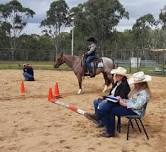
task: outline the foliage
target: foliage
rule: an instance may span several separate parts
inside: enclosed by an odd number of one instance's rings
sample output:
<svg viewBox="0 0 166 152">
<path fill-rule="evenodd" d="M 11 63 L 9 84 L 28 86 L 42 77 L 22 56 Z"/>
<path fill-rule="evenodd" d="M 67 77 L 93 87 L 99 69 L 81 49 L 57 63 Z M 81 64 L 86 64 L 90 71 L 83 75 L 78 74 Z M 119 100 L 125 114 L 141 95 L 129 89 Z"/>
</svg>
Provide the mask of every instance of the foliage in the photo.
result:
<svg viewBox="0 0 166 152">
<path fill-rule="evenodd" d="M 118 24 L 120 20 L 124 17 L 128 18 L 129 16 L 128 11 L 127 13 L 125 9 L 122 5 L 118 0 L 90 0 L 86 2 L 86 3 L 78 5 L 79 6 L 74 8 L 70 11 L 74 14 L 75 21 L 74 19 L 75 25 L 80 32 L 85 33 L 86 37 L 93 36 L 97 38 L 99 42 L 101 49 L 102 50 L 104 41 L 110 36 L 115 29 L 115 28 Z"/>
<path fill-rule="evenodd" d="M 134 23 L 132 30 L 133 28 L 133 32 L 135 37 L 136 44 L 136 47 L 141 48 L 149 47 L 149 33 L 150 31 L 153 27 L 154 26 L 156 25 L 156 22 L 152 14 L 147 14 L 137 19 L 135 25 Z"/>
<path fill-rule="evenodd" d="M 59 46 L 59 41 L 58 36 L 60 33 L 62 25 L 63 26 L 65 26 L 69 24 L 69 17 L 68 19 L 69 14 L 69 10 L 68 6 L 64 0 L 56 0 L 58 1 L 53 1 L 50 6 L 49 10 L 47 12 L 47 18 L 45 19 L 41 22 L 41 26 L 46 27 L 44 28 L 47 28 L 42 31 L 46 33 L 49 35 L 54 39 L 54 43 L 56 51 L 56 55 L 57 55 L 57 51 L 60 49 Z"/>
<path fill-rule="evenodd" d="M 97 51 L 99 56 L 107 56 L 120 59 L 129 59 L 129 57 L 142 55 L 141 58 L 153 58 L 147 51 L 151 48 L 166 48 L 166 5 L 161 10 L 158 19 L 155 19 L 151 13 L 139 17 L 134 24 L 131 30 L 127 30 L 119 33 L 116 29 L 119 22 L 122 18 L 128 18 L 129 14 L 118 0 L 89 0 L 86 2 L 70 9 L 69 8 L 64 0 L 58 0 L 51 3 L 45 19 L 40 23 L 43 30 L 43 35 L 30 34 L 32 35 L 21 34 L 22 29 L 26 26 L 28 17 L 33 17 L 35 13 L 29 8 L 24 8 L 18 0 L 12 0 L 5 4 L 0 4 L 0 60 L 11 60 L 11 57 L 16 60 L 42 60 L 40 61 L 47 60 L 52 61 L 56 49 L 56 54 L 60 51 L 70 54 L 71 52 L 71 42 L 72 36 L 71 32 L 62 32 L 62 28 L 70 26 L 74 27 L 74 55 L 81 55 L 87 48 L 86 39 L 90 36 L 96 37 L 98 41 L 98 47 Z M 13 56 L 13 49 L 5 49 L 7 48 L 16 48 Z M 155 56 L 159 62 L 162 57 Z"/>
<path fill-rule="evenodd" d="M 6 33 L 6 35 L 10 37 L 11 38 L 10 41 L 11 48 L 16 48 L 16 37 L 19 37 L 20 34 L 23 29 L 26 25 L 27 23 L 27 19 L 30 17 L 34 17 L 32 16 L 36 13 L 34 11 L 28 8 L 22 6 L 21 3 L 16 0 L 13 0 L 5 4 L 0 4 L 0 12 L 1 26 Z"/>
<path fill-rule="evenodd" d="M 159 17 L 161 21 L 163 26 L 161 27 L 164 29 L 166 29 L 166 4 L 163 9 L 161 11 L 159 15 Z"/>
</svg>

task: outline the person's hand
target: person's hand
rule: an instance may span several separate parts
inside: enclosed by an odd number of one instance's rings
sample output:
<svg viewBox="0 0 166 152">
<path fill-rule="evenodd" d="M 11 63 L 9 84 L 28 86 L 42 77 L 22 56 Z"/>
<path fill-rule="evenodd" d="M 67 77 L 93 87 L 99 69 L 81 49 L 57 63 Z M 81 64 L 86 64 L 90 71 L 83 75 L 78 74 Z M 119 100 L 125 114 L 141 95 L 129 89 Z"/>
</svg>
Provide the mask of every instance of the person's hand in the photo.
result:
<svg viewBox="0 0 166 152">
<path fill-rule="evenodd" d="M 119 102 L 121 98 L 122 99 L 120 96 L 116 96 L 116 97 Z"/>
<path fill-rule="evenodd" d="M 122 99 L 122 98 L 119 100 L 119 104 L 125 107 L 127 106 L 127 104 L 125 100 L 126 99 Z"/>
<path fill-rule="evenodd" d="M 124 103 L 122 98 L 120 98 L 119 101 L 120 105 L 122 105 Z"/>
</svg>

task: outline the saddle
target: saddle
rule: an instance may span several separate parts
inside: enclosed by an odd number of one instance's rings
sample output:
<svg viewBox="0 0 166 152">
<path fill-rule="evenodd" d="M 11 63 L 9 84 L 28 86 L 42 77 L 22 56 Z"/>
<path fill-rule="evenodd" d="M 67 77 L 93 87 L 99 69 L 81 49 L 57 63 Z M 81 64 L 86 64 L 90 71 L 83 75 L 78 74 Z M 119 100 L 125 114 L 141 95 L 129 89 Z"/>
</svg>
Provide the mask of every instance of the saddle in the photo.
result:
<svg viewBox="0 0 166 152">
<path fill-rule="evenodd" d="M 94 77 L 96 74 L 96 70 L 99 68 L 103 68 L 103 62 L 102 58 L 98 58 L 94 59 L 91 63 L 92 70 Z M 84 56 L 82 58 L 82 63 L 81 61 L 84 72 L 84 76 L 89 76 L 88 70 L 86 64 L 85 65 L 85 60 L 86 60 Z"/>
</svg>

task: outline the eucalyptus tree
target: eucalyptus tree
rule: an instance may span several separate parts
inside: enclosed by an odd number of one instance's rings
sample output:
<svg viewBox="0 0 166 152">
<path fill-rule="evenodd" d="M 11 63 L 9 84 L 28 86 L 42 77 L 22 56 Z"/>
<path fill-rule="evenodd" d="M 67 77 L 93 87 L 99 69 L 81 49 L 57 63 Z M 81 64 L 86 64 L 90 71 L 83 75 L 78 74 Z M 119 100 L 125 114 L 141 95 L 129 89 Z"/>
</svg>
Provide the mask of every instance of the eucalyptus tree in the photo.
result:
<svg viewBox="0 0 166 152">
<path fill-rule="evenodd" d="M 9 38 L 10 44 L 10 48 L 12 48 L 12 58 L 14 61 L 15 48 L 16 50 L 17 45 L 16 40 L 20 35 L 21 31 L 23 30 L 27 23 L 28 18 L 33 16 L 35 13 L 34 11 L 28 8 L 22 6 L 22 5 L 19 1 L 15 0 L 13 0 L 5 4 L 0 4 L 0 19 L 2 28 L 5 30 L 6 34 Z"/>
<path fill-rule="evenodd" d="M 102 50 L 103 50 L 104 42 L 105 42 L 107 38 L 109 38 L 111 34 L 115 29 L 119 22 L 123 17 L 128 18 L 129 16 L 128 12 L 127 12 L 123 6 L 119 1 L 120 0 L 88 0 L 87 2 L 77 7 L 72 9 L 75 15 L 75 21 L 77 28 L 81 29 L 87 37 L 89 36 L 93 36 L 97 38 L 98 39 L 101 50 Z M 102 55 L 104 55 L 104 52 L 102 51 Z"/>
<path fill-rule="evenodd" d="M 142 48 L 149 47 L 150 39 L 149 41 L 150 36 L 149 38 L 149 33 L 156 25 L 156 21 L 153 16 L 152 14 L 147 14 L 137 19 L 135 24 L 133 25 L 132 30 L 134 34 L 135 38 L 136 45 L 138 45 L 135 47 L 139 48 L 144 49 Z"/>
<path fill-rule="evenodd" d="M 70 18 L 74 20 L 71 21 L 74 23 L 74 29 L 75 33 L 74 31 L 75 41 L 75 50 L 77 50 L 76 54 L 82 53 L 81 50 L 86 50 L 85 43 L 88 33 L 87 28 L 88 28 L 87 26 L 88 22 L 86 17 L 85 4 L 80 4 L 76 7 L 71 8 L 70 13 Z"/>
<path fill-rule="evenodd" d="M 28 8 L 22 6 L 22 5 L 19 1 L 15 0 L 13 0 L 5 4 L 0 4 L 0 18 L 2 25 L 4 28 L 7 34 L 10 38 L 10 47 L 15 49 L 16 47 L 16 38 L 19 37 L 20 34 L 24 27 L 26 26 L 28 18 L 33 16 L 35 13 L 34 11 Z"/>
<path fill-rule="evenodd" d="M 0 48 L 7 48 L 7 47 L 9 44 L 8 38 L 5 31 L 3 26 L 0 24 Z"/>
<path fill-rule="evenodd" d="M 44 28 L 43 32 L 48 34 L 53 38 L 54 42 L 54 44 L 56 52 L 55 52 L 57 57 L 58 50 L 60 49 L 59 45 L 59 41 L 58 36 L 60 34 L 61 30 L 61 28 L 68 25 L 69 23 L 69 8 L 65 0 L 56 0 L 58 1 L 53 1 L 50 5 L 50 7 L 48 11 L 47 10 L 47 15 L 46 19 L 44 19 L 41 23 L 41 27 L 45 27 Z"/>
<path fill-rule="evenodd" d="M 162 28 L 166 30 L 166 4 L 163 9 L 161 11 L 159 15 L 160 20 L 162 23 Z"/>
<path fill-rule="evenodd" d="M 166 38 L 165 40 L 166 34 L 166 4 L 163 8 L 162 10 L 161 8 L 161 11 L 159 15 L 159 18 L 162 25 L 162 29 L 160 31 L 160 48 L 166 48 Z"/>
</svg>

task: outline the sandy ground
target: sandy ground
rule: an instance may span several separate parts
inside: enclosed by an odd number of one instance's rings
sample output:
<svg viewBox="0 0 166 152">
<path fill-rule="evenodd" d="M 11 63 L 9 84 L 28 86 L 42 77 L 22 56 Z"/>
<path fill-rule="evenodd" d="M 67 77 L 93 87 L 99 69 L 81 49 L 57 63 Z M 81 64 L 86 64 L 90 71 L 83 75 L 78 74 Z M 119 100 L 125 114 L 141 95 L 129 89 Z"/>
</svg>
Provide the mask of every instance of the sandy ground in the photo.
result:
<svg viewBox="0 0 166 152">
<path fill-rule="evenodd" d="M 143 134 L 140 134 L 135 127 L 134 133 L 133 130 L 130 135 L 129 141 L 126 140 L 126 125 L 127 121 L 123 117 L 122 133 L 118 134 L 116 138 L 109 138 L 99 137 L 101 130 L 95 127 L 95 125 L 83 116 L 66 109 L 55 104 L 50 103 L 47 101 L 48 87 L 53 86 L 56 80 L 59 85 L 60 93 L 64 97 L 60 100 L 66 103 L 73 103 L 84 110 L 93 111 L 92 103 L 94 99 L 101 95 L 102 95 L 103 81 L 102 77 L 98 76 L 94 79 L 84 79 L 84 94 L 80 95 L 76 95 L 77 89 L 77 80 L 72 72 L 54 71 L 35 71 L 36 82 L 25 82 L 26 92 L 25 97 L 20 97 L 19 87 L 22 76 L 22 71 L 16 70 L 1 70 L 0 73 L 0 145 L 0 152 L 76 152 L 105 152 L 109 151 L 120 152 L 165 152 L 166 150 L 166 77 L 153 77 L 153 80 L 150 85 L 153 96 L 148 106 L 144 122 L 150 137 L 149 142 Z"/>
</svg>

